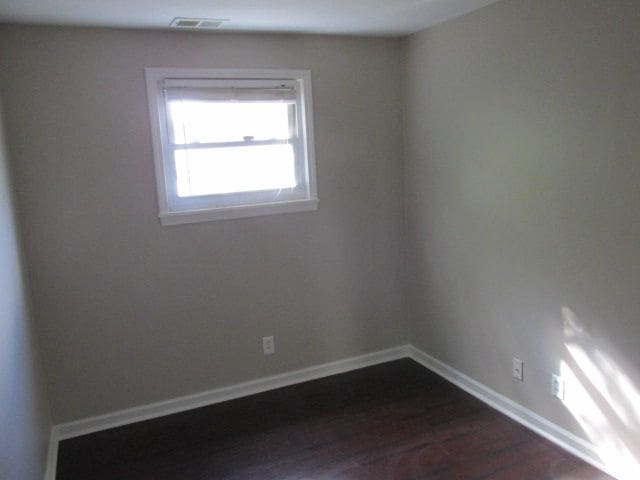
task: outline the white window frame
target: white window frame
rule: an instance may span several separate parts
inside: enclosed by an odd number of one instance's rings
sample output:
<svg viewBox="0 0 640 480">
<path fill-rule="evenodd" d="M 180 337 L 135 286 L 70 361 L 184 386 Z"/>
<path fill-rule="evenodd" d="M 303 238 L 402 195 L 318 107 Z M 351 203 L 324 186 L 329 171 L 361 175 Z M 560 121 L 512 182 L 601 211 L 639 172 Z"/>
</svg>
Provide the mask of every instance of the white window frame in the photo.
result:
<svg viewBox="0 0 640 480">
<path fill-rule="evenodd" d="M 286 213 L 310 211 L 316 210 L 318 205 L 315 164 L 311 75 L 309 70 L 255 69 L 168 68 L 146 68 L 145 72 L 150 116 L 160 220 L 163 226 Z M 207 201 L 207 196 L 200 197 L 178 198 L 175 192 L 175 168 L 168 162 L 173 162 L 168 137 L 168 127 L 164 89 L 167 82 L 179 84 L 182 80 L 191 85 L 200 81 L 205 85 L 225 85 L 241 87 L 248 82 L 264 81 L 264 86 L 273 86 L 280 82 L 294 88 L 296 93 L 296 109 L 298 133 L 298 141 L 295 150 L 296 171 L 304 191 L 303 198 L 270 200 L 262 201 L 257 194 L 255 203 L 219 206 Z M 234 194 L 224 195 L 232 201 Z"/>
</svg>

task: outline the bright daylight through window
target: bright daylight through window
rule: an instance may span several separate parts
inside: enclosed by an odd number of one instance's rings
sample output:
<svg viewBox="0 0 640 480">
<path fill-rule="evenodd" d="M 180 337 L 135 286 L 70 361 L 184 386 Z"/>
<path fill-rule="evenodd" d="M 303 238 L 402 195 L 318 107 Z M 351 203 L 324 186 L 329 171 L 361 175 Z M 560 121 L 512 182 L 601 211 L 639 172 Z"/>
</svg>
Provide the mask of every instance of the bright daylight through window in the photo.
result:
<svg viewBox="0 0 640 480">
<path fill-rule="evenodd" d="M 149 68 L 146 72 L 151 116 L 161 221 L 163 225 L 311 210 L 317 208 L 312 138 L 310 77 L 307 71 L 259 70 L 165 69 Z"/>
</svg>

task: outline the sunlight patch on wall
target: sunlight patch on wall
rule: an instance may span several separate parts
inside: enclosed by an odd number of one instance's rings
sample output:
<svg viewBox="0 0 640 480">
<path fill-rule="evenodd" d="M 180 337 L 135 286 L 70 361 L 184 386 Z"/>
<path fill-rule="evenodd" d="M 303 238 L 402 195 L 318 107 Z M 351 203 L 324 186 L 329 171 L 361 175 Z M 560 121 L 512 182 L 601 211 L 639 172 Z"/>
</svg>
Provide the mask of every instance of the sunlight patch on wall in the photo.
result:
<svg viewBox="0 0 640 480">
<path fill-rule="evenodd" d="M 560 363 L 560 373 L 565 381 L 565 395 L 563 403 L 577 421 L 595 447 L 602 462 L 621 479 L 639 479 L 640 462 L 637 458 L 640 454 L 639 434 L 640 430 L 640 394 L 629 377 L 609 356 L 602 352 L 571 309 L 563 306 L 564 332 L 565 344 L 568 354 L 566 360 Z"/>
</svg>

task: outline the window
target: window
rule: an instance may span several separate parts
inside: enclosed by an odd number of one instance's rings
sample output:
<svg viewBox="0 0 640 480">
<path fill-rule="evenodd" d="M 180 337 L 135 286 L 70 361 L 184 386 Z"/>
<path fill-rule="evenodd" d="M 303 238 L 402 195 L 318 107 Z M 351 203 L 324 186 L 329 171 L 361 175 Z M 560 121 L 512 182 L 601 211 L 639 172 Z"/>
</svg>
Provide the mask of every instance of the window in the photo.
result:
<svg viewBox="0 0 640 480">
<path fill-rule="evenodd" d="M 315 210 L 317 206 L 313 149 L 312 112 L 310 75 L 308 71 L 189 69 L 147 68 L 146 74 L 153 138 L 160 218 L 163 225 L 167 225 L 281 213 Z"/>
</svg>

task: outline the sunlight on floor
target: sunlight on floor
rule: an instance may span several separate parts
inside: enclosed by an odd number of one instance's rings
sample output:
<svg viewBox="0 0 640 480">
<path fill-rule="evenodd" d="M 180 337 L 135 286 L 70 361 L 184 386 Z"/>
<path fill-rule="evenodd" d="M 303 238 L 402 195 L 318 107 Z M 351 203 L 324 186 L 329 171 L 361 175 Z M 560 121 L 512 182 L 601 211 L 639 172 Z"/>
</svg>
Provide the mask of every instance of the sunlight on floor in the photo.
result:
<svg viewBox="0 0 640 480">
<path fill-rule="evenodd" d="M 631 451 L 629 447 L 638 449 L 638 440 L 640 433 L 640 394 L 629 377 L 619 367 L 615 361 L 599 349 L 574 312 L 567 307 L 563 307 L 564 331 L 565 346 L 569 355 L 560 365 L 560 373 L 565 381 L 565 396 L 563 403 L 579 423 L 590 440 L 595 446 L 602 462 L 621 479 L 640 479 L 640 462 L 637 457 L 640 453 Z"/>
</svg>

